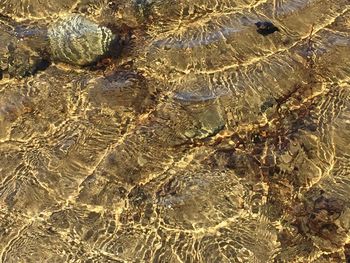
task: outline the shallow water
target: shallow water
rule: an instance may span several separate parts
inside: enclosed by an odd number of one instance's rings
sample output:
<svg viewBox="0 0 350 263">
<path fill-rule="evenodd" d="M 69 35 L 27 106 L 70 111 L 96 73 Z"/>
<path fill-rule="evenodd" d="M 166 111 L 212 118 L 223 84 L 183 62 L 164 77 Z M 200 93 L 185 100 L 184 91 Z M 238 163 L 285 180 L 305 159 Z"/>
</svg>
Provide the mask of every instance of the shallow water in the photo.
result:
<svg viewBox="0 0 350 263">
<path fill-rule="evenodd" d="M 148 19 L 133 18 L 134 11 L 127 1 L 81 0 L 73 1 L 3 0 L 0 6 L 0 262 L 287 262 L 346 262 L 350 260 L 350 99 L 349 95 L 350 53 L 350 3 L 346 0 L 229 0 L 221 1 L 203 0 L 151 1 Z M 107 59 L 97 65 L 84 67 L 65 64 L 50 58 L 46 33 L 47 27 L 61 17 L 77 12 L 98 23 L 112 28 L 124 36 L 123 48 L 117 58 Z M 256 21 L 270 21 L 280 30 L 265 36 L 259 34 L 255 25 Z"/>
</svg>

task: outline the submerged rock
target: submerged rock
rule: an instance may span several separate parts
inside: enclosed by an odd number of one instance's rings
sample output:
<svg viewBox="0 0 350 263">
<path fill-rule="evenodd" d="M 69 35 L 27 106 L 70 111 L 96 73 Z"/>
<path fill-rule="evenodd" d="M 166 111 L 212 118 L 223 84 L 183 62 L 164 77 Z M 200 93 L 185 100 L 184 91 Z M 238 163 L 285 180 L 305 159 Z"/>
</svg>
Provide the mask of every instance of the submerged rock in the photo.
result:
<svg viewBox="0 0 350 263">
<path fill-rule="evenodd" d="M 4 40 L 0 46 L 0 78 L 10 77 L 21 78 L 32 75 L 39 71 L 46 69 L 50 64 L 50 62 L 65 62 L 73 65 L 84 66 L 91 65 L 97 62 L 101 59 L 107 56 L 117 56 L 121 49 L 119 43 L 119 37 L 108 28 L 101 25 L 79 14 L 72 14 L 59 19 L 48 26 L 42 21 L 35 23 L 26 23 L 18 22 L 10 18 L 0 18 L 0 38 Z"/>
<path fill-rule="evenodd" d="M 257 32 L 262 35 L 265 36 L 273 33 L 280 30 L 272 23 L 267 21 L 258 21 L 260 22 L 256 22 L 255 24 L 257 28 Z"/>
<path fill-rule="evenodd" d="M 21 41 L 28 32 L 24 29 L 21 34 L 17 34 L 17 29 L 12 23 L 12 25 L 8 23 L 0 21 L 0 39 L 2 39 L 2 43 L 0 45 L 0 79 L 5 78 L 13 78 L 11 77 L 21 78 L 32 75 L 41 70 L 43 70 L 48 67 L 49 63 L 46 57 L 42 56 L 39 49 L 46 44 L 35 40 L 29 42 Z M 39 39 L 44 39 L 45 37 L 40 36 L 35 32 Z M 16 33 L 10 33 L 13 27 Z M 41 30 L 36 30 L 39 32 Z"/>
<path fill-rule="evenodd" d="M 70 64 L 83 66 L 93 64 L 103 57 L 110 53 L 118 52 L 117 37 L 108 27 L 101 26 L 90 20 L 80 15 L 70 15 L 61 19 L 48 28 L 48 35 L 50 46 L 50 53 L 53 60 L 65 62 Z"/>
</svg>

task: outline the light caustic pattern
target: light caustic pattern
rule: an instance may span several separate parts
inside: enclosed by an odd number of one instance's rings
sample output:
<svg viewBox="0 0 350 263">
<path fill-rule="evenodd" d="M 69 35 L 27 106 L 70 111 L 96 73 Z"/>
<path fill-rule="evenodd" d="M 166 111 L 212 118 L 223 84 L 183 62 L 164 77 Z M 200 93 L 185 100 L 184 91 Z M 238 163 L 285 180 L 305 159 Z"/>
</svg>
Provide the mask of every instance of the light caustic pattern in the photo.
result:
<svg viewBox="0 0 350 263">
<path fill-rule="evenodd" d="M 349 2 L 345 0 L 321 1 L 282 0 L 230 1 L 155 1 L 151 6 L 152 17 L 137 29 L 128 54 L 119 59 L 134 63 L 105 72 L 55 63 L 43 71 L 21 79 L 3 78 L 0 83 L 0 262 L 8 262 L 346 262 L 350 257 L 350 184 L 349 180 L 350 164 L 350 99 L 349 95 L 350 53 L 350 21 Z M 28 11 L 33 18 L 53 14 L 58 2 L 49 1 L 38 9 L 36 0 L 17 1 L 5 0 L 0 6 L 4 13 L 12 3 L 19 10 L 5 14 L 19 20 Z M 254 22 L 271 20 L 280 31 L 264 37 L 258 34 Z M 69 12 L 85 1 L 77 2 L 64 11 Z"/>
</svg>

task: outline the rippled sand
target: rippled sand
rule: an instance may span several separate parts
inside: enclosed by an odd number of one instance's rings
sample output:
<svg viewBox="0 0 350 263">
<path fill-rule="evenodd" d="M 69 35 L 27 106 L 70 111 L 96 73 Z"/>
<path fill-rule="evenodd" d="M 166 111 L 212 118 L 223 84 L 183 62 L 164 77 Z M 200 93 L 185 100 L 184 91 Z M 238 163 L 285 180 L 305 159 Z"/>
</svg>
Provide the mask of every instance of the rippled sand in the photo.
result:
<svg viewBox="0 0 350 263">
<path fill-rule="evenodd" d="M 247 0 L 229 1 L 200 0 L 154 1 L 154 15 L 142 24 L 124 28 L 133 35 L 118 59 L 111 61 L 105 67 L 83 68 L 58 63 L 42 66 L 42 55 L 37 48 L 46 49 L 39 29 L 65 13 L 81 12 L 101 23 L 121 25 L 122 18 L 106 8 L 108 2 L 101 0 L 62 1 L 16 0 L 3 0 L 0 4 L 0 156 L 0 262 L 311 262 L 318 263 L 350 261 L 350 32 L 350 2 L 346 0 Z M 271 20 L 280 30 L 265 37 L 257 33 L 254 22 Z"/>
</svg>

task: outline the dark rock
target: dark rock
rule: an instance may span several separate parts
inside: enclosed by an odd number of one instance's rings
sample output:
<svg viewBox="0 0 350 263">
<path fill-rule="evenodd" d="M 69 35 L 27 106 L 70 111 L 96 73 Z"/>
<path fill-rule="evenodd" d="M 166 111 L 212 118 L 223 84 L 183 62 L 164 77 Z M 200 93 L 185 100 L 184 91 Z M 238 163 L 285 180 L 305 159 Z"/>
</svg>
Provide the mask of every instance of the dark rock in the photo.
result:
<svg viewBox="0 0 350 263">
<path fill-rule="evenodd" d="M 267 21 L 258 21 L 260 22 L 256 22 L 255 24 L 257 28 L 257 32 L 262 35 L 265 36 L 266 36 L 280 30 L 272 23 Z"/>
</svg>

